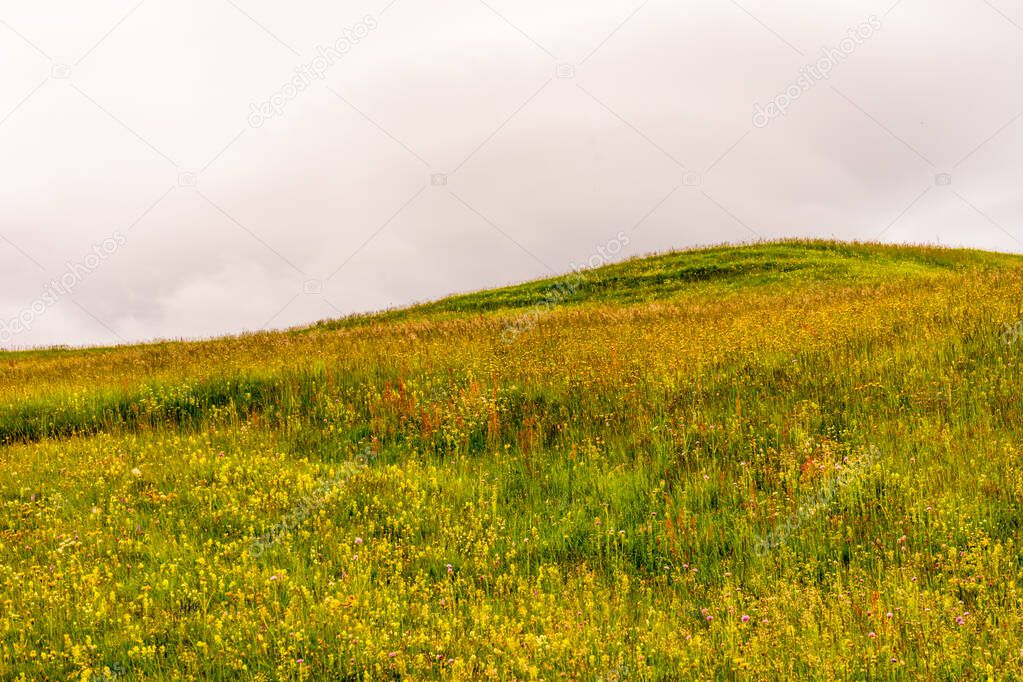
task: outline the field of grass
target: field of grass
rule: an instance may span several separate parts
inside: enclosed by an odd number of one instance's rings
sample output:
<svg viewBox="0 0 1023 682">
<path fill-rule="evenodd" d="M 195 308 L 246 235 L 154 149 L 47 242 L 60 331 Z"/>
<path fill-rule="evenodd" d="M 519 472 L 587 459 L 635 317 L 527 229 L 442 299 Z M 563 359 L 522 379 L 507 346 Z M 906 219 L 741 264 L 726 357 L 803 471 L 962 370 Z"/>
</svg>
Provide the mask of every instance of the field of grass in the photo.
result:
<svg viewBox="0 0 1023 682">
<path fill-rule="evenodd" d="M 574 275 L 282 332 L 198 342 L 0 353 L 0 679 L 379 680 L 383 679 L 618 680 L 695 679 L 1023 679 L 1023 340 L 1007 330 L 1023 316 L 1023 258 L 974 251 L 815 242 L 784 242 L 665 254 Z"/>
</svg>

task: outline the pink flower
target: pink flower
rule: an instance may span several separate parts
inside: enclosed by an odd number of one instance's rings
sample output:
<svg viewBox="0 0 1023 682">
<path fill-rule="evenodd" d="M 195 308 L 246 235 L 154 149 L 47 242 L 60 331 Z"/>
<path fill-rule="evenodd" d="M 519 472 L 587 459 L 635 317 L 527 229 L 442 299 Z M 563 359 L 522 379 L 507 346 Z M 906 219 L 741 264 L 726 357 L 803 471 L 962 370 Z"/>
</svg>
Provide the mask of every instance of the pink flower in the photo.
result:
<svg viewBox="0 0 1023 682">
<path fill-rule="evenodd" d="M 875 639 L 877 636 L 875 632 L 871 631 L 872 632 L 868 633 L 868 637 L 872 639 Z"/>
<path fill-rule="evenodd" d="M 750 621 L 750 617 L 749 615 L 743 614 L 741 617 L 741 622 L 746 623 Z"/>
<path fill-rule="evenodd" d="M 354 542 L 355 542 L 356 545 L 360 545 L 363 544 L 363 539 L 360 537 L 356 537 Z"/>
<path fill-rule="evenodd" d="M 889 620 L 890 619 L 893 617 L 893 613 L 891 612 L 887 612 L 886 616 Z"/>
<path fill-rule="evenodd" d="M 963 617 L 961 616 L 960 616 L 956 618 L 956 624 L 961 626 L 965 622 Z"/>
</svg>

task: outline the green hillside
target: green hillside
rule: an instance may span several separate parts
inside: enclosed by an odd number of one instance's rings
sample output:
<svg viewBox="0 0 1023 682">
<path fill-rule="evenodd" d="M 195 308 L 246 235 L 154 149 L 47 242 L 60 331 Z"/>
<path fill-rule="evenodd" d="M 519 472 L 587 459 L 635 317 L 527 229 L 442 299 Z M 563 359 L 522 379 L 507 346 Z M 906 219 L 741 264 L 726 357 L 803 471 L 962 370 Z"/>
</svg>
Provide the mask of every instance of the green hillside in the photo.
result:
<svg viewBox="0 0 1023 682">
<path fill-rule="evenodd" d="M 822 242 L 791 241 L 676 252 L 299 329 L 200 341 L 0 353 L 0 679 L 546 679 L 1008 679 L 1023 677 L 1023 553 L 1020 546 L 1023 488 L 1023 257 L 977 251 Z"/>
</svg>

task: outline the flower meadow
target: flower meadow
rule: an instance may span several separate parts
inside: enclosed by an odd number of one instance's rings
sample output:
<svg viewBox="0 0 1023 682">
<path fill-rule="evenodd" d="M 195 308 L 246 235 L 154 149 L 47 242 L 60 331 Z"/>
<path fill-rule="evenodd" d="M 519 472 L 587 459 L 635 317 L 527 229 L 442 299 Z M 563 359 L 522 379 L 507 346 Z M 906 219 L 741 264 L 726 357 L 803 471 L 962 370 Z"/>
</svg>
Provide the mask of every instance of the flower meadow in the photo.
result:
<svg viewBox="0 0 1023 682">
<path fill-rule="evenodd" d="M 1023 317 L 1023 258 L 973 251 L 826 242 L 781 242 L 662 254 L 587 271 L 571 298 L 558 299 L 509 342 L 503 330 L 550 295 L 555 279 L 454 297 L 416 307 L 320 323 L 308 328 L 204 341 L 0 353 L 0 680 L 309 680 L 1014 679 L 1023 677 L 1023 346 L 1003 342 L 1004 329 Z"/>
</svg>

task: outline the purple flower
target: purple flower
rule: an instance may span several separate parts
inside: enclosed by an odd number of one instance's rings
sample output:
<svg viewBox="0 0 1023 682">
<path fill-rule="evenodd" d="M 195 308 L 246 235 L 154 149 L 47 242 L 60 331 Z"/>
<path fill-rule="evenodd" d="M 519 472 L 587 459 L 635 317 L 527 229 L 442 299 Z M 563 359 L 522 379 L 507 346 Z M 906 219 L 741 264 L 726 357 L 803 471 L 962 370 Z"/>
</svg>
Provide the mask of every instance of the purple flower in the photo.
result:
<svg viewBox="0 0 1023 682">
<path fill-rule="evenodd" d="M 746 623 L 750 621 L 750 616 L 746 614 L 741 615 L 741 622 Z"/>
</svg>

